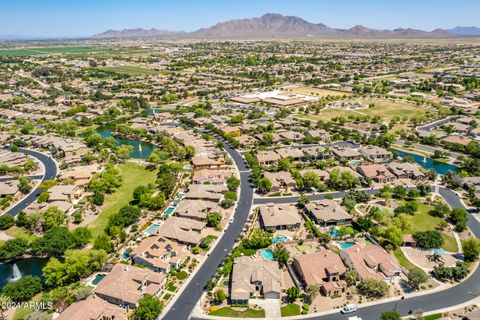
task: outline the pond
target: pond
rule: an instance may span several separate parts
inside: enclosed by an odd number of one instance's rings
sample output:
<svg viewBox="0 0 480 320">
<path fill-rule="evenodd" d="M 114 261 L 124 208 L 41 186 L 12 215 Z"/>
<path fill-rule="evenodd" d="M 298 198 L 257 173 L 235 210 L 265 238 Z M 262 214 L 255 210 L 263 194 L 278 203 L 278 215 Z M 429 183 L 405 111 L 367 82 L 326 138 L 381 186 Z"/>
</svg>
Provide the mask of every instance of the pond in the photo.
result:
<svg viewBox="0 0 480 320">
<path fill-rule="evenodd" d="M 102 125 L 95 130 L 97 134 L 105 138 L 108 137 L 112 137 L 115 139 L 117 146 L 124 145 L 129 145 L 133 146 L 132 154 L 131 152 L 130 156 L 131 158 L 140 159 L 146 159 L 152 152 L 155 146 L 151 143 L 145 142 L 139 140 L 133 139 L 129 139 L 118 137 L 112 135 L 111 127 L 107 125 Z"/>
<path fill-rule="evenodd" d="M 428 170 L 433 169 L 436 173 L 441 174 L 445 174 L 449 171 L 457 172 L 460 170 L 457 166 L 438 161 L 434 159 L 428 158 L 421 155 L 410 153 L 395 149 L 393 150 L 396 154 L 403 158 L 408 157 L 412 158 L 413 160 L 424 168 Z"/>
<path fill-rule="evenodd" d="M 18 271 L 21 276 L 30 275 L 42 277 L 42 268 L 45 266 L 49 259 L 47 258 L 28 258 L 26 259 L 18 260 L 18 261 L 0 264 L 0 290 L 9 282 L 14 278 L 14 274 L 17 274 L 18 279 Z"/>
</svg>

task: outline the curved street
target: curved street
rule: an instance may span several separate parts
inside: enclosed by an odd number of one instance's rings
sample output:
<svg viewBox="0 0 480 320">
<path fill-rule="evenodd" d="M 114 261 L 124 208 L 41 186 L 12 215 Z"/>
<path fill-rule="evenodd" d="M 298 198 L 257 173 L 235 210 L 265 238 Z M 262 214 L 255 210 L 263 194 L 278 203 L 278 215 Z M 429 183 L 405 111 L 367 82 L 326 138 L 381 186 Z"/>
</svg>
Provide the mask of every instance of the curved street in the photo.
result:
<svg viewBox="0 0 480 320">
<path fill-rule="evenodd" d="M 200 267 L 197 273 L 194 275 L 189 284 L 180 295 L 162 319 L 167 320 L 173 320 L 188 319 L 191 312 L 203 293 L 203 289 L 209 280 L 213 277 L 222 261 L 229 253 L 234 246 L 237 238 L 241 232 L 246 222 L 252 204 L 253 196 L 253 189 L 249 181 L 249 171 L 245 164 L 241 155 L 234 149 L 221 140 L 225 149 L 233 159 L 237 168 L 240 173 L 240 182 L 241 180 L 239 199 L 234 216 L 234 221 L 230 224 L 214 249 Z"/>
<path fill-rule="evenodd" d="M 188 319 L 192 310 L 199 299 L 208 280 L 212 278 L 223 259 L 232 249 L 238 236 L 242 230 L 253 204 L 278 203 L 294 203 L 298 201 L 298 196 L 271 198 L 258 198 L 253 200 L 253 189 L 249 181 L 249 170 L 239 152 L 222 141 L 225 149 L 233 159 L 240 173 L 241 181 L 239 200 L 235 213 L 235 220 L 227 229 L 217 245 L 195 275 L 188 286 L 181 294 L 174 304 L 163 318 L 169 320 Z M 477 268 L 473 274 L 465 281 L 451 288 L 441 291 L 390 302 L 380 303 L 376 305 L 359 308 L 355 315 L 370 320 L 378 319 L 383 311 L 395 309 L 405 317 L 413 310 L 432 311 L 466 302 L 480 295 L 480 268 Z M 437 190 L 451 208 L 461 208 L 466 209 L 455 192 L 440 186 Z M 302 318 L 328 320 L 346 320 L 348 316 L 337 312 L 325 315 L 317 315 L 313 314 L 304 316 Z M 327 194 L 335 198 L 341 198 L 346 192 L 339 191 L 326 193 L 308 195 L 309 199 L 313 201 L 324 199 Z M 476 237 L 480 239 L 480 223 L 471 215 L 467 225 Z M 366 189 L 366 193 L 373 194 L 379 191 L 375 189 Z M 196 315 L 195 319 L 203 319 Z"/>
<path fill-rule="evenodd" d="M 42 181 L 47 180 L 53 179 L 56 177 L 58 169 L 55 161 L 51 157 L 40 152 L 28 149 L 20 148 L 19 151 L 35 158 L 43 164 L 45 171 L 43 175 Z M 37 187 L 25 197 L 4 213 L 11 215 L 15 217 L 22 210 L 35 201 L 39 194 L 44 191 Z"/>
</svg>

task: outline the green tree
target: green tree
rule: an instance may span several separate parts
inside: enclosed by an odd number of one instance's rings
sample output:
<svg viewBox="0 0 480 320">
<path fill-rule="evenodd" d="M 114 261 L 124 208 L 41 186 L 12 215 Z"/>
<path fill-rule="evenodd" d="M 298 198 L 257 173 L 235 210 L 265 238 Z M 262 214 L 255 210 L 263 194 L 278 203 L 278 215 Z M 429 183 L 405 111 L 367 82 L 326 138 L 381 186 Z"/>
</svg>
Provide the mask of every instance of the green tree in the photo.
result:
<svg viewBox="0 0 480 320">
<path fill-rule="evenodd" d="M 226 298 L 225 292 L 221 289 L 219 289 L 214 292 L 214 299 L 213 299 L 216 304 L 221 304 Z"/>
<path fill-rule="evenodd" d="M 369 298 L 381 298 L 385 296 L 388 292 L 388 284 L 383 281 L 380 281 L 372 279 L 364 279 L 357 284 L 357 287 L 359 291 L 362 295 L 364 295 Z"/>
<path fill-rule="evenodd" d="M 465 261 L 472 262 L 478 259 L 478 258 L 480 254 L 480 240 L 476 238 L 472 237 L 470 237 L 462 242 L 462 247 Z"/>
<path fill-rule="evenodd" d="M 386 311 L 381 314 L 381 320 L 401 320 L 401 316 L 400 313 L 395 310 L 390 310 L 392 311 Z"/>
<path fill-rule="evenodd" d="M 29 300 L 37 293 L 41 291 L 43 287 L 41 279 L 39 277 L 27 275 L 19 280 L 12 282 L 6 284 L 3 289 L 3 293 L 7 295 L 11 299 L 16 302 L 25 301 Z"/>
<path fill-rule="evenodd" d="M 238 188 L 240 185 L 240 180 L 233 176 L 230 176 L 226 181 L 229 191 L 236 192 Z"/>
<path fill-rule="evenodd" d="M 19 258 L 24 255 L 27 249 L 28 249 L 28 245 L 27 241 L 21 238 L 13 238 L 15 239 L 10 239 L 6 241 L 2 244 L 0 246 L 0 262 L 10 261 L 11 260 Z"/>
<path fill-rule="evenodd" d="M 344 275 L 345 280 L 349 286 L 354 285 L 357 283 L 359 276 L 358 272 L 357 271 L 353 269 L 350 269 L 346 271 Z"/>
<path fill-rule="evenodd" d="M 258 181 L 258 187 L 259 191 L 265 193 L 270 191 L 272 186 L 272 183 L 268 178 L 264 177 Z"/>
<path fill-rule="evenodd" d="M 295 286 L 288 288 L 286 292 L 288 297 L 289 298 L 291 302 L 295 302 L 301 296 L 301 292 L 299 288 Z"/>
<path fill-rule="evenodd" d="M 278 244 L 274 250 L 273 251 L 273 255 L 275 259 L 279 264 L 281 267 L 287 264 L 288 261 L 290 256 L 289 252 L 282 244 Z"/>
<path fill-rule="evenodd" d="M 429 231 L 418 232 L 414 233 L 413 236 L 415 240 L 418 247 L 427 249 L 438 248 L 442 247 L 444 243 L 444 240 L 440 232 L 439 232 L 435 230 L 427 230 Z"/>
<path fill-rule="evenodd" d="M 215 228 L 218 227 L 221 221 L 222 217 L 220 213 L 218 212 L 209 212 L 207 215 L 206 220 L 207 226 Z"/>
<path fill-rule="evenodd" d="M 320 288 L 320 285 L 316 284 L 312 285 L 308 285 L 305 289 L 305 292 L 310 301 L 314 301 L 317 296 L 318 296 Z"/>
<path fill-rule="evenodd" d="M 114 247 L 113 243 L 111 239 L 107 234 L 103 233 L 101 233 L 95 238 L 94 242 L 93 249 L 99 250 L 103 250 L 108 253 L 114 252 L 113 251 Z"/>
<path fill-rule="evenodd" d="M 0 230 L 4 230 L 8 229 L 14 225 L 15 224 L 15 220 L 14 217 L 8 214 L 3 214 L 5 215 L 0 216 Z"/>
<path fill-rule="evenodd" d="M 18 180 L 19 181 L 18 188 L 21 193 L 26 194 L 30 192 L 32 188 L 31 183 L 31 179 L 28 177 L 19 177 Z"/>
<path fill-rule="evenodd" d="M 413 289 L 418 290 L 421 284 L 426 283 L 429 279 L 426 273 L 421 270 L 417 268 L 413 268 L 408 271 L 407 276 L 409 286 Z"/>
<path fill-rule="evenodd" d="M 66 250 L 75 248 L 77 244 L 75 237 L 67 228 L 63 227 L 52 227 L 46 231 L 43 237 L 35 239 L 31 246 L 32 252 L 37 255 L 54 255 L 59 256 L 63 254 Z"/>
<path fill-rule="evenodd" d="M 92 236 L 90 229 L 87 228 L 89 227 L 78 227 L 72 231 L 74 237 L 77 245 L 78 247 L 85 246 L 90 240 Z"/>
<path fill-rule="evenodd" d="M 468 220 L 468 216 L 467 212 L 463 209 L 459 208 L 455 208 L 450 211 L 449 217 L 453 224 L 455 224 L 456 228 L 458 231 L 462 231 L 466 229 L 466 224 Z"/>
<path fill-rule="evenodd" d="M 53 206 L 49 206 L 41 215 L 43 220 L 44 228 L 45 229 L 49 229 L 53 227 L 59 227 L 64 225 L 66 221 L 67 217 L 67 215 L 62 211 L 57 208 L 59 207 Z"/>
<path fill-rule="evenodd" d="M 160 300 L 153 296 L 149 295 L 144 295 L 139 302 L 138 307 L 134 310 L 132 318 L 134 320 L 153 320 L 157 318 L 161 313 L 163 309 L 163 304 Z"/>
</svg>

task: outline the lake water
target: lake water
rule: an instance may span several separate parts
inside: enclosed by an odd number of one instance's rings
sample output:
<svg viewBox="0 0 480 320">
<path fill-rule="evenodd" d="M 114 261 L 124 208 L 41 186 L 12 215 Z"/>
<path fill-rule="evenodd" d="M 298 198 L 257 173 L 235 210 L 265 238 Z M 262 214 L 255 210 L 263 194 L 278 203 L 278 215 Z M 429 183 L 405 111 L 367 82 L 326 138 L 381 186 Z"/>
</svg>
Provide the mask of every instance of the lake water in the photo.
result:
<svg viewBox="0 0 480 320">
<path fill-rule="evenodd" d="M 146 159 L 152 152 L 155 146 L 151 143 L 145 142 L 134 139 L 127 139 L 119 137 L 113 136 L 111 129 L 108 125 L 104 125 L 96 128 L 96 133 L 100 135 L 105 138 L 108 137 L 112 137 L 115 139 L 117 146 L 124 145 L 130 145 L 134 147 L 130 156 L 131 158 L 140 159 Z"/>
<path fill-rule="evenodd" d="M 27 258 L 29 259 L 24 259 L 16 261 L 16 262 L 0 264 L 0 290 L 8 283 L 8 279 L 12 276 L 14 264 L 16 264 L 19 269 L 22 276 L 29 275 L 37 276 L 42 278 L 42 268 L 45 266 L 49 259 L 45 258 Z"/>
<path fill-rule="evenodd" d="M 449 171 L 453 171 L 456 172 L 460 169 L 456 166 L 442 162 L 429 158 L 425 158 L 426 161 L 424 161 L 424 156 L 416 154 L 410 153 L 395 149 L 392 150 L 402 158 L 409 157 L 413 159 L 413 160 L 424 168 L 428 170 L 433 169 L 436 173 L 441 174 L 445 174 Z"/>
</svg>

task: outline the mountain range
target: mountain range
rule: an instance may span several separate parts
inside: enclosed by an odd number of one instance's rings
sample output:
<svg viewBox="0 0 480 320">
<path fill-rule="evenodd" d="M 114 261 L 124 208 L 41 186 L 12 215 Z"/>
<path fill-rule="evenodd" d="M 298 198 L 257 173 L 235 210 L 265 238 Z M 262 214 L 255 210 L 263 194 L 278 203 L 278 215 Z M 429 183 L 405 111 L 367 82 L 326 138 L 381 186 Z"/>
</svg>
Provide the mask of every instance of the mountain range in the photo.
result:
<svg viewBox="0 0 480 320">
<path fill-rule="evenodd" d="M 230 20 L 207 28 L 202 28 L 193 32 L 173 31 L 153 29 L 140 29 L 108 30 L 99 34 L 93 35 L 92 38 L 102 39 L 109 38 L 136 38 L 143 37 L 166 38 L 205 38 L 220 39 L 224 38 L 233 39 L 278 38 L 290 38 L 294 37 L 315 38 L 378 39 L 386 39 L 449 38 L 463 36 L 480 36 L 480 28 L 474 27 L 458 27 L 451 29 L 436 29 L 432 31 L 427 31 L 409 28 L 401 28 L 390 30 L 373 29 L 360 25 L 347 29 L 335 29 L 320 23 L 312 23 L 295 16 L 285 16 L 273 13 L 267 13 L 260 17 Z"/>
</svg>

